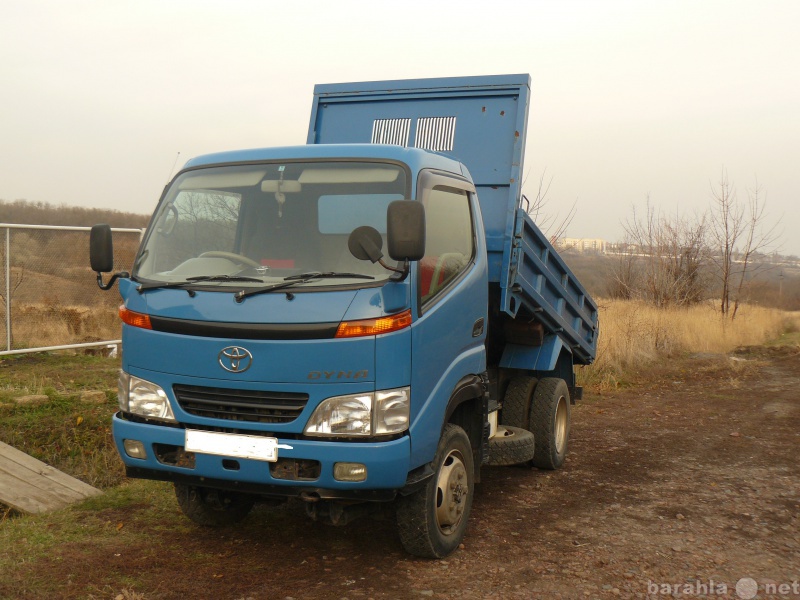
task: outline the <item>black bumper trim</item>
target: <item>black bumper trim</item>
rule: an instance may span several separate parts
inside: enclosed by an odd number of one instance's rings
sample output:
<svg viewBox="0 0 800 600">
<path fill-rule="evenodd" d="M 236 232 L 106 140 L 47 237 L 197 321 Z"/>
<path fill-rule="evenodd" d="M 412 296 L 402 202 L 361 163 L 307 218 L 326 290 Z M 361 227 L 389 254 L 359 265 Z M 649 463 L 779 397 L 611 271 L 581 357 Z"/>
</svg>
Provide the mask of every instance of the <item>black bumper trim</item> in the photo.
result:
<svg viewBox="0 0 800 600">
<path fill-rule="evenodd" d="M 164 481 L 189 485 L 275 497 L 295 497 L 310 501 L 321 500 L 338 500 L 384 502 L 392 501 L 397 496 L 397 490 L 339 490 L 306 486 L 289 486 L 265 484 L 208 478 L 196 475 L 136 467 L 126 466 L 126 475 L 130 478 Z"/>
</svg>

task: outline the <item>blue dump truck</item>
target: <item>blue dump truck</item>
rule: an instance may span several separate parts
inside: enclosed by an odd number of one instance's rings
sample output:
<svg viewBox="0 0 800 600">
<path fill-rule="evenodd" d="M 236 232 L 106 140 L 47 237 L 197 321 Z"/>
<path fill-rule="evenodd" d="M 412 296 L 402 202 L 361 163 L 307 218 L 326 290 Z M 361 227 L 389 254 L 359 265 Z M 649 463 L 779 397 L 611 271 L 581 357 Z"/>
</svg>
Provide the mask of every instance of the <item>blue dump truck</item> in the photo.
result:
<svg viewBox="0 0 800 600">
<path fill-rule="evenodd" d="M 198 524 L 221 527 L 243 519 L 255 503 L 299 498 L 312 518 L 342 525 L 361 515 L 391 514 L 407 552 L 424 557 L 445 557 L 461 543 L 482 466 L 520 464 L 555 470 L 564 462 L 570 429 L 570 404 L 582 396 L 572 370 L 595 359 L 598 328 L 597 306 L 523 208 L 521 181 L 530 89 L 528 74 L 321 85 L 315 87 L 307 145 L 227 152 L 192 158 L 166 187 L 129 273 L 116 273 L 105 283 L 102 275 L 114 270 L 110 227 L 95 225 L 90 240 L 91 265 L 104 290 L 119 281 L 123 327 L 118 413 L 113 417 L 113 435 L 129 477 L 172 481 L 182 512 Z"/>
</svg>

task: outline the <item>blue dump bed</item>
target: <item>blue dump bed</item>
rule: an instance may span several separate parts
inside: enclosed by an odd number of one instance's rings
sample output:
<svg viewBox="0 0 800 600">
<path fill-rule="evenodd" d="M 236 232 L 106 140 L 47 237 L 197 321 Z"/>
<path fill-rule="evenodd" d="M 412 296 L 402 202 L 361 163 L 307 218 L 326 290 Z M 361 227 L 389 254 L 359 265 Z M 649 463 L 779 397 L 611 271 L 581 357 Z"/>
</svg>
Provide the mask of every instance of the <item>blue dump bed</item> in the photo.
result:
<svg viewBox="0 0 800 600">
<path fill-rule="evenodd" d="M 556 334 L 572 351 L 575 364 L 589 364 L 595 359 L 597 339 L 598 307 L 521 205 L 521 184 L 530 92 L 530 75 L 510 75 L 372 82 L 320 85 L 315 87 L 308 138 L 308 144 L 353 143 L 388 144 L 425 149 L 452 157 L 465 165 L 477 189 L 484 225 L 489 263 L 489 282 L 499 287 L 501 310 L 514 318 L 524 306 L 525 314 L 533 314 L 543 324 L 546 334 Z"/>
</svg>

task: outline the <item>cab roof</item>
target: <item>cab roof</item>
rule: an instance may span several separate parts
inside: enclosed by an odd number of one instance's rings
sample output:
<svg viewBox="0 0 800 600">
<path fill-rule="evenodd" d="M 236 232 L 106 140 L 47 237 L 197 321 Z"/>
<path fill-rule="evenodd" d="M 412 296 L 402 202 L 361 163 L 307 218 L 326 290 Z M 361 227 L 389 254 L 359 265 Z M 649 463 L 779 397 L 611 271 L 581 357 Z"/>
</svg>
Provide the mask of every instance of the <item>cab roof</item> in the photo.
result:
<svg viewBox="0 0 800 600">
<path fill-rule="evenodd" d="M 392 161 L 404 163 L 415 173 L 425 168 L 431 168 L 458 174 L 469 177 L 466 167 L 457 161 L 434 152 L 412 148 L 405 148 L 394 145 L 368 144 L 313 144 L 315 145 L 292 146 L 239 150 L 203 155 L 190 159 L 184 166 L 184 170 L 202 167 L 244 163 L 307 160 L 344 159 L 349 160 L 360 159 L 368 161 Z"/>
</svg>

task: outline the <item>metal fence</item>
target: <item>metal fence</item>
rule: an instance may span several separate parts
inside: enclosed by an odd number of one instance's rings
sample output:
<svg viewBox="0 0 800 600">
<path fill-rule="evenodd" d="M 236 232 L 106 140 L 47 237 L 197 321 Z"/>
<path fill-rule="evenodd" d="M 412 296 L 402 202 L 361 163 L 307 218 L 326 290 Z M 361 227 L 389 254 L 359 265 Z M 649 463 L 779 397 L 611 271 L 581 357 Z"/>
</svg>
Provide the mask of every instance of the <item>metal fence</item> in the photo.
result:
<svg viewBox="0 0 800 600">
<path fill-rule="evenodd" d="M 0 350 L 0 356 L 50 350 L 114 346 L 119 343 L 121 325 L 117 315 L 120 299 L 115 290 L 104 292 L 97 287 L 96 278 L 89 265 L 89 227 L 71 227 L 7 224 L 0 224 L 0 308 L 3 312 L 0 334 L 5 350 Z M 130 269 L 144 230 L 114 228 L 115 271 Z"/>
</svg>

